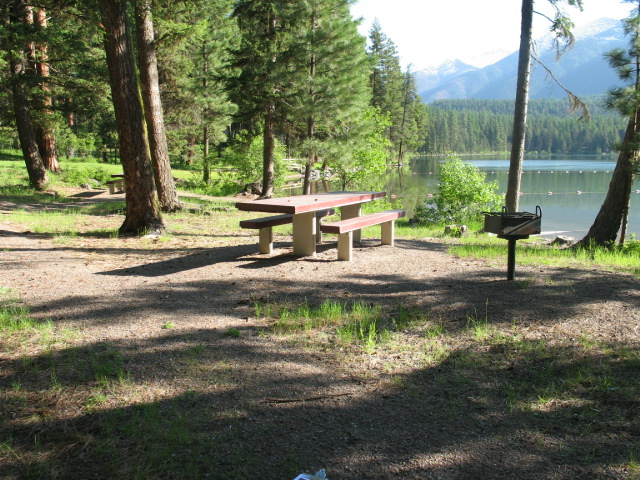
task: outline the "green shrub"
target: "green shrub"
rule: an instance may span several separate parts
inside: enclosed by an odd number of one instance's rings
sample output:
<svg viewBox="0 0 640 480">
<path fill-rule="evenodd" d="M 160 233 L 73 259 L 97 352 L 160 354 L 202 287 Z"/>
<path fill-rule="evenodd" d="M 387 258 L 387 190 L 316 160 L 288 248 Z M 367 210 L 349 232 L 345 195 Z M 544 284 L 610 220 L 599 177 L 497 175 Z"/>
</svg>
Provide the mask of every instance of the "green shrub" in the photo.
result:
<svg viewBox="0 0 640 480">
<path fill-rule="evenodd" d="M 236 169 L 237 179 L 241 187 L 247 184 L 256 183 L 262 183 L 263 167 L 263 141 L 261 136 L 251 138 L 246 134 L 241 134 L 236 138 L 237 142 L 232 146 L 225 150 L 222 157 L 222 165 Z M 275 168 L 275 183 L 276 187 L 284 184 L 287 170 L 284 163 L 285 153 L 285 149 L 283 145 L 276 140 L 276 145 L 274 154 Z"/>
<path fill-rule="evenodd" d="M 482 212 L 499 208 L 503 201 L 503 196 L 496 193 L 498 186 L 497 181 L 486 182 L 486 175 L 475 166 L 462 162 L 456 155 L 450 154 L 441 167 L 440 180 L 437 186 L 437 193 L 423 205 L 416 208 L 415 218 L 419 221 L 429 223 L 464 223 L 478 218 Z"/>
<path fill-rule="evenodd" d="M 94 180 L 103 185 L 112 179 L 110 172 L 102 167 L 99 166 L 95 167 L 80 168 L 72 167 L 66 167 L 62 173 L 61 178 L 65 183 L 77 186 L 90 183 Z"/>
</svg>

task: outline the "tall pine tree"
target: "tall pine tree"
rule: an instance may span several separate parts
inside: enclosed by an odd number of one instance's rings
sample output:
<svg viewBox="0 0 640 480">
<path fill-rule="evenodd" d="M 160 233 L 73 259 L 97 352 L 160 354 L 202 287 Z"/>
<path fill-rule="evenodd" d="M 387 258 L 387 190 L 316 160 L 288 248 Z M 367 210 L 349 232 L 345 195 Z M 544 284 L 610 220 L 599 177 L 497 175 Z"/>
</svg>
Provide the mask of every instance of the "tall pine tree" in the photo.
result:
<svg viewBox="0 0 640 480">
<path fill-rule="evenodd" d="M 625 32 L 630 38 L 629 50 L 615 49 L 608 54 L 609 63 L 616 71 L 619 76 L 628 85 L 611 90 L 607 102 L 609 106 L 628 118 L 627 127 L 607 194 L 593 224 L 585 237 L 579 243 L 585 247 L 592 244 L 605 245 L 613 243 L 622 225 L 620 244 L 624 243 L 625 229 L 632 185 L 640 163 L 640 21 L 640 0 L 632 0 L 637 11 L 625 21 Z"/>
<path fill-rule="evenodd" d="M 238 0 L 233 16 L 237 18 L 241 36 L 240 46 L 233 52 L 235 66 L 239 69 L 240 73 L 233 86 L 233 98 L 239 106 L 239 121 L 250 126 L 252 131 L 261 131 L 263 139 L 263 173 L 261 197 L 268 198 L 274 195 L 276 130 L 285 120 L 289 114 L 293 96 L 297 94 L 295 82 L 299 75 L 300 64 L 296 61 L 295 40 L 301 27 L 301 22 L 306 22 L 308 17 L 304 2 L 292 2 L 284 0 Z"/>
<path fill-rule="evenodd" d="M 372 96 L 372 105 L 379 109 L 381 113 L 389 117 L 390 121 L 386 134 L 392 145 L 390 155 L 395 160 L 402 161 L 405 153 L 416 149 L 422 143 L 417 139 L 421 137 L 423 143 L 426 136 L 426 109 L 417 93 L 415 79 L 409 69 L 403 73 L 401 67 L 395 44 L 384 34 L 377 19 L 372 25 L 369 37 L 369 52 L 372 64 L 371 80 Z"/>
<path fill-rule="evenodd" d="M 368 67 L 364 39 L 357 31 L 357 23 L 351 19 L 348 0 L 313 0 L 306 3 L 307 26 L 303 23 L 295 32 L 301 33 L 294 40 L 298 45 L 292 50 L 298 54 L 296 62 L 300 67 L 294 69 L 298 74 L 297 80 L 289 86 L 299 93 L 293 96 L 294 103 L 289 122 L 292 126 L 293 142 L 297 144 L 297 151 L 307 159 L 304 178 L 304 193 L 310 193 L 310 175 L 312 164 L 321 157 L 324 162 L 338 161 L 336 157 L 347 160 L 349 152 L 339 148 L 346 132 L 355 133 L 354 129 L 366 111 L 370 96 L 368 84 Z"/>
</svg>

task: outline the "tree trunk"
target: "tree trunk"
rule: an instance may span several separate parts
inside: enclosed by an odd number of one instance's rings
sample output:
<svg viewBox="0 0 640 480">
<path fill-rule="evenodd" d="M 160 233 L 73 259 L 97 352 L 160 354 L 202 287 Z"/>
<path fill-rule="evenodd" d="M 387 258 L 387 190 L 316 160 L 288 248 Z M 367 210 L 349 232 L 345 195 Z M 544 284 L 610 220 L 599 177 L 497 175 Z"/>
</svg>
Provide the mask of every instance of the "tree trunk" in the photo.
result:
<svg viewBox="0 0 640 480">
<path fill-rule="evenodd" d="M 187 142 L 188 140 L 187 147 L 187 162 L 185 162 L 189 165 L 194 165 L 195 153 L 196 137 L 194 134 L 190 134 L 188 137 Z"/>
<path fill-rule="evenodd" d="M 638 132 L 638 125 L 635 118 L 631 118 L 628 124 L 622 146 L 609 186 L 605 199 L 593 224 L 585 237 L 578 244 L 587 248 L 593 244 L 604 246 L 614 242 L 620 228 L 623 216 L 629 203 L 631 189 L 634 177 L 634 157 L 637 153 L 632 146 L 636 140 Z"/>
<path fill-rule="evenodd" d="M 530 77 L 531 46 L 533 13 L 533 0 L 522 0 L 521 34 L 518 66 L 518 70 L 514 116 L 512 145 L 506 199 L 506 207 L 509 212 L 518 212 L 522 173 L 525 150 L 525 144 Z"/>
<path fill-rule="evenodd" d="M 31 116 L 29 100 L 24 82 L 21 78 L 24 74 L 27 67 L 24 62 L 24 56 L 17 54 L 10 55 L 11 80 L 15 118 L 21 147 L 31 185 L 37 190 L 44 190 L 48 181 L 47 174 L 38 149 L 36 134 L 36 127 Z M 11 23 L 28 23 L 31 13 L 20 0 L 12 0 L 10 18 Z M 14 52 L 13 47 L 8 50 Z M 29 49 L 29 44 L 24 46 Z"/>
<path fill-rule="evenodd" d="M 38 145 L 42 160 L 46 169 L 53 172 L 59 173 L 61 170 L 57 150 L 55 130 L 53 123 L 53 114 L 51 109 L 53 104 L 49 82 L 50 72 L 48 61 L 48 46 L 45 44 L 40 44 L 36 47 L 40 53 L 36 63 L 36 68 L 40 81 L 40 86 L 43 92 L 42 110 L 42 119 L 36 131 Z M 35 24 L 42 29 L 47 28 L 47 18 L 45 8 L 39 8 L 35 14 Z"/>
<path fill-rule="evenodd" d="M 209 156 L 210 154 L 210 130 L 208 124 L 203 127 L 204 158 L 203 165 L 203 181 L 207 186 L 211 180 L 211 160 Z"/>
<path fill-rule="evenodd" d="M 315 133 L 315 119 L 312 111 L 307 120 L 307 139 L 309 143 L 308 155 L 303 178 L 303 194 L 307 195 L 311 193 L 311 174 L 312 166 L 315 155 L 313 147 L 313 140 Z M 315 52 L 312 51 L 309 62 L 309 76 L 312 80 L 316 76 L 317 58 Z M 310 21 L 310 27 L 314 37 L 318 26 L 315 9 L 313 9 Z M 312 106 L 315 102 L 315 96 L 316 94 L 313 86 L 313 82 L 310 82 L 311 86 L 309 90 L 309 99 Z"/>
<path fill-rule="evenodd" d="M 158 205 L 146 139 L 143 110 L 140 101 L 126 10 L 126 0 L 101 0 L 100 7 L 102 20 L 105 30 L 105 48 L 120 148 L 120 154 L 125 176 L 126 194 L 126 217 L 119 231 L 123 234 L 139 234 L 164 231 L 165 227 Z"/>
<path fill-rule="evenodd" d="M 177 194 L 172 174 L 168 151 L 160 93 L 154 34 L 150 0 L 136 0 L 136 15 L 138 59 L 144 106 L 144 110 L 147 128 L 156 187 L 161 209 L 165 212 L 173 212 L 181 209 L 182 207 Z"/>
<path fill-rule="evenodd" d="M 307 195 L 311 193 L 311 175 L 312 165 L 314 161 L 315 155 L 313 150 L 311 147 L 313 141 L 315 125 L 313 114 L 308 119 L 307 130 L 307 137 L 310 143 L 307 160 L 305 167 L 303 183 L 303 194 Z"/>
<path fill-rule="evenodd" d="M 204 109 L 203 116 L 204 120 L 203 133 L 204 160 L 203 163 L 203 181 L 207 186 L 211 180 L 211 162 L 209 157 L 210 151 L 210 129 L 207 120 L 209 117 L 209 109 L 208 107 Z M 208 74 L 209 72 L 208 55 L 206 47 L 206 43 L 203 42 L 202 55 L 203 77 L 202 81 L 204 90 L 208 89 Z"/>
<path fill-rule="evenodd" d="M 628 202 L 623 213 L 618 243 L 620 246 L 624 245 L 625 240 L 627 231 L 628 223 L 628 217 L 630 206 L 630 202 L 631 198 L 629 194 Z M 635 174 L 631 181 L 633 184 L 633 179 L 635 176 Z"/>
<path fill-rule="evenodd" d="M 274 193 L 275 171 L 275 163 L 274 159 L 275 145 L 275 122 L 274 118 L 275 110 L 275 105 L 269 105 L 264 120 L 263 145 L 263 173 L 262 190 L 260 198 L 272 198 Z"/>
</svg>

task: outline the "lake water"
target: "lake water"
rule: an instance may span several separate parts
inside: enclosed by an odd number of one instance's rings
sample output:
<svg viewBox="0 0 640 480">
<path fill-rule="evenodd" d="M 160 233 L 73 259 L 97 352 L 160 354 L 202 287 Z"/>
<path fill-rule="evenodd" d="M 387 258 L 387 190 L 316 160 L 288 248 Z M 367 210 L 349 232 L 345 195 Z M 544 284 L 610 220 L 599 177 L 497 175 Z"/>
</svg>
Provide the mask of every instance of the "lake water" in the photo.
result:
<svg viewBox="0 0 640 480">
<path fill-rule="evenodd" d="M 524 159 L 520 204 L 520 211 L 535 212 L 536 206 L 540 206 L 542 213 L 542 227 L 544 236 L 566 235 L 579 239 L 585 235 L 592 224 L 604 200 L 616 161 L 616 156 L 592 156 L 586 157 L 535 159 Z M 402 175 L 395 173 L 389 175 L 387 179 L 387 191 L 401 200 L 410 218 L 418 204 L 424 201 L 429 193 L 435 193 L 440 165 L 445 158 L 429 157 L 417 157 L 411 161 L 411 173 Z M 509 164 L 508 158 L 463 158 L 464 161 L 476 166 L 487 175 L 487 180 L 497 180 L 502 192 L 506 192 Z M 637 178 L 632 190 L 631 207 L 629 217 L 628 234 L 640 232 L 640 183 Z"/>
</svg>

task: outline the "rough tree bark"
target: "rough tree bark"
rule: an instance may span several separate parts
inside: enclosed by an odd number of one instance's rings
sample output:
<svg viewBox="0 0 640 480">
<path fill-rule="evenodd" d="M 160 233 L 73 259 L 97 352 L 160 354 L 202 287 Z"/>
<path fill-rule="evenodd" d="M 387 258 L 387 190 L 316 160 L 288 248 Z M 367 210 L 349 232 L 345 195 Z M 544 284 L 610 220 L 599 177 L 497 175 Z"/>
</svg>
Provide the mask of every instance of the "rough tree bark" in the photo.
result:
<svg viewBox="0 0 640 480">
<path fill-rule="evenodd" d="M 272 198 L 274 193 L 275 171 L 275 163 L 274 159 L 275 147 L 275 106 L 272 104 L 267 107 L 267 111 L 264 117 L 263 146 L 263 174 L 262 189 L 260 198 Z"/>
<path fill-rule="evenodd" d="M 136 15 L 138 58 L 145 117 L 146 121 L 155 182 L 161 209 L 165 212 L 173 212 L 181 209 L 182 205 L 179 201 L 171 169 L 165 130 L 158 75 L 157 59 L 155 49 L 155 42 L 150 0 L 136 0 Z"/>
<path fill-rule="evenodd" d="M 38 53 L 36 64 L 36 70 L 40 79 L 40 86 L 43 92 L 42 107 L 42 120 L 38 126 L 36 132 L 39 149 L 45 168 L 50 171 L 59 173 L 61 170 L 57 151 L 55 130 L 52 125 L 52 113 L 51 108 L 53 104 L 49 82 L 50 76 L 50 69 L 48 61 L 48 46 L 45 44 L 40 44 L 36 46 Z M 45 8 L 40 8 L 34 13 L 35 25 L 39 28 L 47 28 L 47 17 Z"/>
<path fill-rule="evenodd" d="M 587 247 L 593 244 L 606 245 L 614 242 L 620 229 L 623 217 L 629 204 L 631 188 L 634 178 L 634 155 L 637 155 L 637 150 L 628 147 L 634 144 L 640 129 L 638 114 L 635 118 L 631 118 L 628 123 L 623 142 L 623 147 L 620 152 L 618 158 L 605 199 L 593 224 L 584 238 L 578 244 Z"/>
<path fill-rule="evenodd" d="M 36 127 L 31 116 L 29 98 L 22 78 L 27 68 L 27 51 L 20 51 L 15 46 L 9 48 L 10 56 L 11 82 L 16 123 L 19 139 L 29 178 L 30 184 L 37 190 L 43 190 L 48 182 L 47 174 L 39 152 L 36 137 Z M 29 23 L 32 17 L 31 10 L 26 7 L 22 0 L 12 0 L 10 14 L 10 23 Z M 27 50 L 30 46 L 25 44 Z"/>
<path fill-rule="evenodd" d="M 119 230 L 121 234 L 138 234 L 164 231 L 165 227 L 159 209 L 146 137 L 143 110 L 140 102 L 126 8 L 126 0 L 100 0 L 100 7 L 102 22 L 105 29 L 105 48 L 120 148 L 120 154 L 125 177 L 126 190 L 126 217 Z"/>
</svg>

